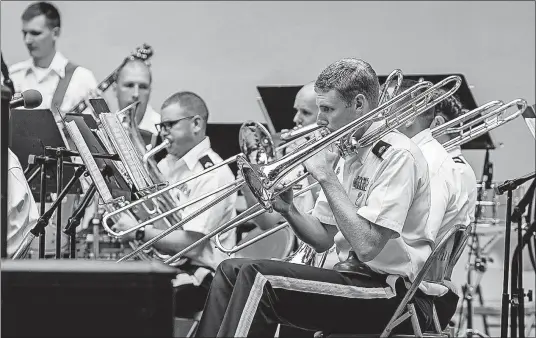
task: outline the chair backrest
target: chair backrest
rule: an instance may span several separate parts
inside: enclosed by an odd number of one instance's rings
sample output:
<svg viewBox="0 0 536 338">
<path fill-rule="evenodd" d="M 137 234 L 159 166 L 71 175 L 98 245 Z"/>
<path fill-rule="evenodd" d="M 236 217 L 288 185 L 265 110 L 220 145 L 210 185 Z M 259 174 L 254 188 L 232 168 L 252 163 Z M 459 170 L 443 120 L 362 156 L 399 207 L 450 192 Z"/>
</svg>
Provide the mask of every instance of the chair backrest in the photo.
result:
<svg viewBox="0 0 536 338">
<path fill-rule="evenodd" d="M 262 259 L 269 259 L 271 258 L 282 259 L 288 256 L 292 251 L 294 244 L 294 233 L 290 227 L 286 227 L 241 250 L 236 252 L 234 257 L 239 258 Z M 239 244 L 249 240 L 265 232 L 259 228 L 253 228 Z"/>
<path fill-rule="evenodd" d="M 453 269 L 463 250 L 472 226 L 458 225 L 443 234 L 436 243 L 436 247 L 432 252 L 431 256 L 435 254 L 435 258 L 432 262 L 427 272 L 424 277 L 425 281 L 441 283 L 446 279 L 449 280 Z M 438 250 L 439 243 L 442 243 L 442 249 Z"/>
</svg>

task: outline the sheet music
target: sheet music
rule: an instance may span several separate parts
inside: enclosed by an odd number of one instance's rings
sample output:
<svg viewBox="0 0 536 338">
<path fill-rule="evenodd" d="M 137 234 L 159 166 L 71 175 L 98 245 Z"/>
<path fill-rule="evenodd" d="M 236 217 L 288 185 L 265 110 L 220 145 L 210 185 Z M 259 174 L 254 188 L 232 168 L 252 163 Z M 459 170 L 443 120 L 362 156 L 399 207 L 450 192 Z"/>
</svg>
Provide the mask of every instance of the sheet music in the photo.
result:
<svg viewBox="0 0 536 338">
<path fill-rule="evenodd" d="M 138 153 L 128 136 L 125 130 L 119 120 L 116 114 L 108 113 L 101 113 L 99 116 L 102 124 L 108 135 L 116 151 L 120 157 L 134 184 L 138 190 L 145 189 L 154 185 L 142 164 L 140 159 L 137 155 Z"/>
<path fill-rule="evenodd" d="M 104 203 L 110 203 L 113 199 L 112 195 L 105 181 L 103 176 L 94 159 L 87 145 L 84 140 L 78 127 L 74 121 L 70 121 L 65 123 L 67 130 L 79 153 L 81 158 L 99 193 Z"/>
<path fill-rule="evenodd" d="M 98 138 L 100 139 L 104 146 L 106 150 L 109 154 L 113 154 L 116 152 L 111 143 L 105 131 L 99 129 L 95 131 L 97 135 Z M 117 169 L 121 175 L 130 186 L 134 185 L 133 184 L 127 171 L 124 165 L 121 161 L 114 161 L 114 163 Z"/>
</svg>

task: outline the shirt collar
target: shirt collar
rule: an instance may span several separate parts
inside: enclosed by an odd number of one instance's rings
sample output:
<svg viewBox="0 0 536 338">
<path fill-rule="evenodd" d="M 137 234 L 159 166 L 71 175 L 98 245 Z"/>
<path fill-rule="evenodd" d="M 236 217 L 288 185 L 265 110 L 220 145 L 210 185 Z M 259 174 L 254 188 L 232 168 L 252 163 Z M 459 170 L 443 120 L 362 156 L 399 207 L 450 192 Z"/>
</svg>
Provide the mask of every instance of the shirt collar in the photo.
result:
<svg viewBox="0 0 536 338">
<path fill-rule="evenodd" d="M 141 121 L 138 126 L 139 128 L 150 132 L 154 134 L 158 133 L 155 125 L 161 122 L 160 114 L 155 111 L 150 105 L 147 105 L 146 110 Z"/>
<path fill-rule="evenodd" d="M 434 140 L 430 129 L 426 128 L 412 137 L 411 139 L 416 145 L 421 146 L 425 144 Z"/>
<path fill-rule="evenodd" d="M 55 55 L 51 63 L 48 68 L 48 69 L 53 71 L 57 73 L 62 79 L 65 75 L 65 68 L 68 63 L 68 60 L 58 51 L 56 51 Z M 33 71 L 36 67 L 32 60 L 30 63 L 31 66 L 28 68 L 28 72 Z"/>
<path fill-rule="evenodd" d="M 205 137 L 200 143 L 195 146 L 182 157 L 182 159 L 189 169 L 190 170 L 192 171 L 202 155 L 209 149 L 211 148 L 211 145 L 209 137 Z"/>
</svg>

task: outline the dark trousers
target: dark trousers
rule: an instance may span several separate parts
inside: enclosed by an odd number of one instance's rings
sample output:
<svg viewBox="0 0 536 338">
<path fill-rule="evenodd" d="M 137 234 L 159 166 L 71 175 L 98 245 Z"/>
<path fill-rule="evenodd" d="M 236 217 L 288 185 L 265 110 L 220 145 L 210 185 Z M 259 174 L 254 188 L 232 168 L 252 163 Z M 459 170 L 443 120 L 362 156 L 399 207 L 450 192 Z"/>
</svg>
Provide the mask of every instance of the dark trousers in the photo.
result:
<svg viewBox="0 0 536 338">
<path fill-rule="evenodd" d="M 438 316 L 441 328 L 445 329 L 456 312 L 457 306 L 459 300 L 459 296 L 455 293 L 449 290 L 446 294 L 440 297 L 435 297 L 434 302 Z"/>
<path fill-rule="evenodd" d="M 347 275 L 331 270 L 271 260 L 228 259 L 220 264 L 214 278 L 196 336 L 201 337 L 273 337 L 278 323 L 288 326 L 314 331 L 379 334 L 384 329 L 404 295 L 406 290 L 402 278 L 397 282 L 396 293 L 385 281 L 385 276 L 372 279 Z M 427 296 L 418 291 L 415 297 L 415 305 L 422 329 L 426 329 L 431 325 L 432 313 L 432 297 Z M 396 332 L 412 332 L 410 320 L 406 320 Z"/>
<path fill-rule="evenodd" d="M 191 284 L 181 285 L 175 288 L 175 317 L 192 319 L 196 313 L 202 310 L 205 304 L 213 277 L 209 274 L 204 279 L 202 283 L 198 286 Z"/>
</svg>

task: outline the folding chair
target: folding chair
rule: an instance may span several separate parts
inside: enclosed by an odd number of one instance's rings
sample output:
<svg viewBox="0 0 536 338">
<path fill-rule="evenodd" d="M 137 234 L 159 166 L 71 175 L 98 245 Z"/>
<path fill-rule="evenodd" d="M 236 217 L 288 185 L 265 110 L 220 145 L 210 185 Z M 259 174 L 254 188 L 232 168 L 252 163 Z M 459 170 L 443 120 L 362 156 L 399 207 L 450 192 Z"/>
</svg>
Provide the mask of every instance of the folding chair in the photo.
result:
<svg viewBox="0 0 536 338">
<path fill-rule="evenodd" d="M 445 281 L 450 281 L 451 275 L 454 267 L 461 255 L 470 233 L 471 226 L 466 227 L 462 225 L 457 225 L 446 232 L 437 243 L 429 257 L 413 282 L 384 330 L 377 336 L 384 337 L 449 337 L 448 333 L 442 331 L 436 311 L 435 305 L 433 308 L 433 327 L 436 332 L 422 332 L 419 323 L 416 311 L 413 302 L 414 296 L 418 289 L 418 286 L 424 281 L 446 285 Z M 409 318 L 411 319 L 414 335 L 404 335 L 400 334 L 392 335 L 393 330 L 404 321 Z M 370 337 L 370 334 L 328 334 L 321 332 L 317 332 L 314 338 L 349 338 Z"/>
</svg>

